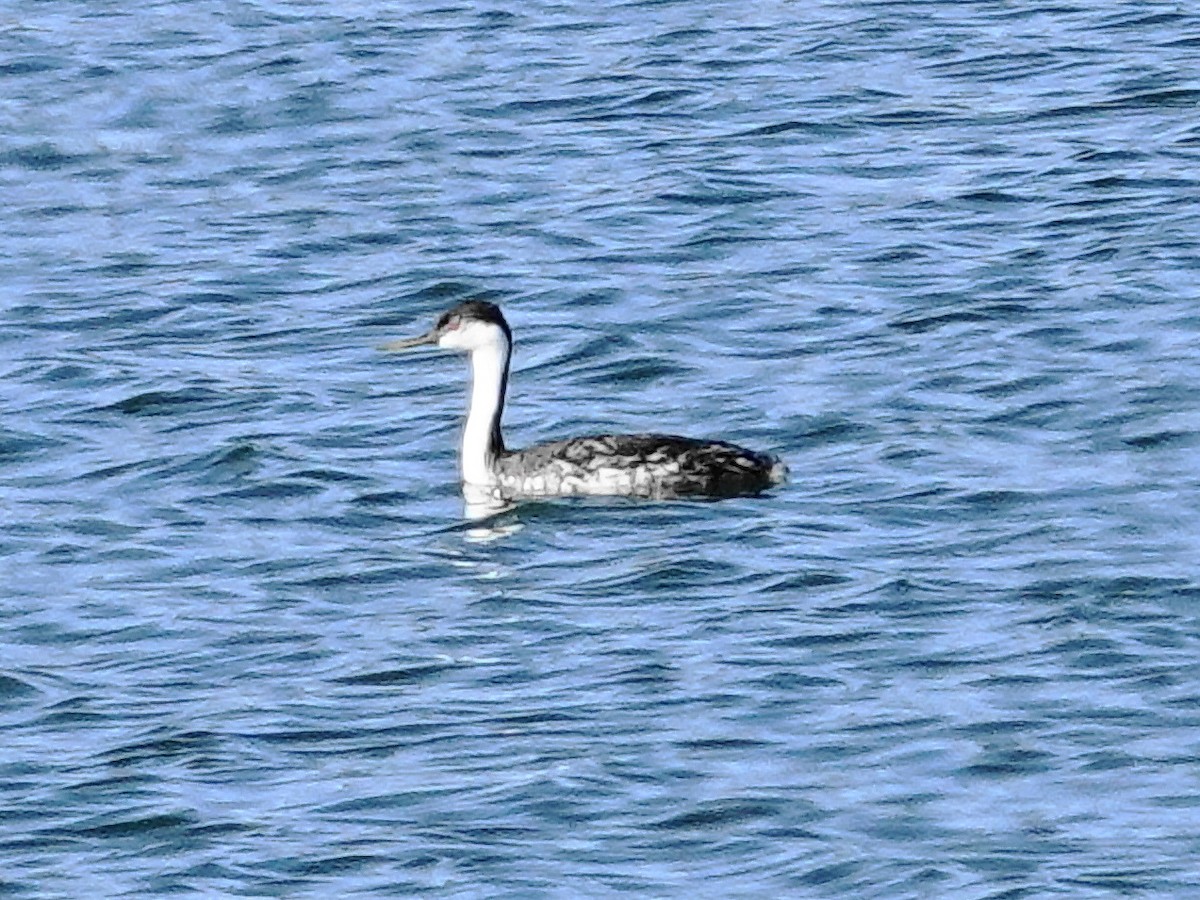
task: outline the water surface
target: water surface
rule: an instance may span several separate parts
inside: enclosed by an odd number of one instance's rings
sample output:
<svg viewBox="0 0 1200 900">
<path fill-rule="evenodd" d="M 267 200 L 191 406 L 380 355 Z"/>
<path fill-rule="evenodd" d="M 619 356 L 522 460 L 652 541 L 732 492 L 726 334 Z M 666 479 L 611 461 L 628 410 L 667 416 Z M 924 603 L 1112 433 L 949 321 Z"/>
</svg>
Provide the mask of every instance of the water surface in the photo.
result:
<svg viewBox="0 0 1200 900">
<path fill-rule="evenodd" d="M 14 896 L 850 896 L 854 897 L 1197 896 L 1200 598 L 1198 237 L 1200 233 L 1200 18 L 1180 4 L 837 3 L 448 5 L 170 2 L 129 5 L 20 2 L 0 17 L 0 650 L 2 889 Z M 454 448 L 467 373 L 457 357 L 392 358 L 374 350 L 467 297 L 502 303 L 518 338 L 506 432 L 513 446 L 602 429 L 716 436 L 783 454 L 793 480 L 764 498 L 690 504 L 550 503 L 521 507 L 483 535 L 461 524 Z"/>
</svg>

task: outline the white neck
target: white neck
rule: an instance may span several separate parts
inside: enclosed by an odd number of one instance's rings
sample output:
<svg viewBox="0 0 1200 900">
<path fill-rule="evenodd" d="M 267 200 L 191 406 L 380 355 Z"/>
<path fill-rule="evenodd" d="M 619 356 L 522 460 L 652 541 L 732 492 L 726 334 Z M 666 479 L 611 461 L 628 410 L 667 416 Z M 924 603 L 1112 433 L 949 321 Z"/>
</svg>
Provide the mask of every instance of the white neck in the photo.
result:
<svg viewBox="0 0 1200 900">
<path fill-rule="evenodd" d="M 493 329 L 496 337 L 473 348 L 470 353 L 472 385 L 469 409 L 462 435 L 460 464 L 463 483 L 471 484 L 490 484 L 495 481 L 494 464 L 496 457 L 504 451 L 500 430 L 500 418 L 503 408 L 508 370 L 509 344 L 499 329 Z"/>
</svg>

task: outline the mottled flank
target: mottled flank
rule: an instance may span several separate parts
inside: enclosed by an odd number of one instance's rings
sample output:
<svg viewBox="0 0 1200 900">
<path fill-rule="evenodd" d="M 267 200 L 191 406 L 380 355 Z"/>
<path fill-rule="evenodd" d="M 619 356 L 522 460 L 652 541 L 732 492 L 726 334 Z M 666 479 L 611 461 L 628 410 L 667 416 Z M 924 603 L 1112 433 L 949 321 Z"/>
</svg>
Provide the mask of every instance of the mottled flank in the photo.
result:
<svg viewBox="0 0 1200 900">
<path fill-rule="evenodd" d="M 787 469 L 783 462 L 774 455 L 752 451 L 730 443 L 656 434 L 590 436 L 554 442 L 504 454 L 495 462 L 500 492 L 504 500 L 571 495 L 621 495 L 655 499 L 666 499 L 703 496 L 724 497 L 756 494 L 786 479 Z"/>
</svg>

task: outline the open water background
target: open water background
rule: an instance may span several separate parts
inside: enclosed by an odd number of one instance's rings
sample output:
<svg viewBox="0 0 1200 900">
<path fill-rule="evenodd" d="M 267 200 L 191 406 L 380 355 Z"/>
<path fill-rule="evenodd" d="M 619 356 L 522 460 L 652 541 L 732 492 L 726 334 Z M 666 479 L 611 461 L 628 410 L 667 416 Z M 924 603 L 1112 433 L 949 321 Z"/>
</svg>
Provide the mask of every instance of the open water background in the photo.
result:
<svg viewBox="0 0 1200 900">
<path fill-rule="evenodd" d="M 848 897 L 1200 896 L 1200 112 L 1200 13 L 1177 2 L 479 3 L 12 0 L 0 10 L 0 886 L 5 896 Z M 443 307 L 470 296 L 500 301 L 518 334 L 507 434 L 513 445 L 601 429 L 658 430 L 723 437 L 784 454 L 793 481 L 765 498 L 710 504 L 537 504 L 503 517 L 490 535 L 460 525 L 454 448 L 466 377 L 460 358 L 382 356 L 379 342 L 424 330 Z"/>
</svg>

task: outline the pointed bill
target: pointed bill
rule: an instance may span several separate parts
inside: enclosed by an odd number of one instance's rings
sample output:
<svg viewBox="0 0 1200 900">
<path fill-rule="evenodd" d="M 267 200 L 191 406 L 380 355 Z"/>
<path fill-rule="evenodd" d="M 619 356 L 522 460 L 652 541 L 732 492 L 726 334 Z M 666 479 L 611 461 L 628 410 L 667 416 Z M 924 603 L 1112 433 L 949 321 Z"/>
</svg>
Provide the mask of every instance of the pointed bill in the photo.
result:
<svg viewBox="0 0 1200 900">
<path fill-rule="evenodd" d="M 381 345 L 379 349 L 388 352 L 394 352 L 425 345 L 436 345 L 438 340 L 438 336 L 435 330 L 417 337 L 398 340 Z"/>
</svg>

